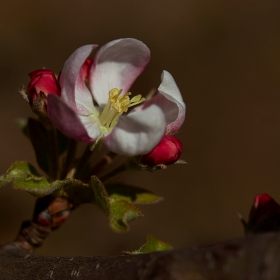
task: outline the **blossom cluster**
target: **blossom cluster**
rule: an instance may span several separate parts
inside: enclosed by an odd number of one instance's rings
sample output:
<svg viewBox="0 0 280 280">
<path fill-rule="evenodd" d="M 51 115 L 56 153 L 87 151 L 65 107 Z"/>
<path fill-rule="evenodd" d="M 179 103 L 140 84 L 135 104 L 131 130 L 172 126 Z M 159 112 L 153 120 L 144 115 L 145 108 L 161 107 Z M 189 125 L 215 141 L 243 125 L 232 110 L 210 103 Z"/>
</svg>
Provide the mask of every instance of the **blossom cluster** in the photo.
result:
<svg viewBox="0 0 280 280">
<path fill-rule="evenodd" d="M 42 69 L 29 73 L 31 80 L 27 89 L 28 98 L 31 106 L 36 103 L 36 99 L 43 96 L 44 104 L 42 108 L 55 127 L 68 137 L 78 141 L 90 143 L 102 138 L 106 147 L 111 151 L 120 155 L 133 156 L 143 155 L 143 163 L 150 165 L 164 164 L 176 162 L 182 152 L 182 144 L 174 135 L 181 127 L 185 118 L 185 105 L 180 92 L 171 74 L 167 71 L 163 71 L 157 93 L 154 97 L 145 99 L 141 94 L 131 97 L 130 87 L 136 79 L 142 72 L 150 60 L 150 51 L 144 43 L 138 40 L 130 38 L 113 40 L 100 48 L 93 59 L 89 57 L 91 53 L 98 46 L 93 44 L 83 46 L 74 51 L 66 61 L 58 79 L 53 72 L 47 69 Z"/>
</svg>

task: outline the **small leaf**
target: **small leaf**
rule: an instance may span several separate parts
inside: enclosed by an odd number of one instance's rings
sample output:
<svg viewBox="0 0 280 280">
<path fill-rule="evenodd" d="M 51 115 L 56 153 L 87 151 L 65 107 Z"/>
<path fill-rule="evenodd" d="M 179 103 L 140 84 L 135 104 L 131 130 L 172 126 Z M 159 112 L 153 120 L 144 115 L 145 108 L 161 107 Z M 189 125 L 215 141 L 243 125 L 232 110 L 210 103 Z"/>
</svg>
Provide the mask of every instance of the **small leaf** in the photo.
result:
<svg viewBox="0 0 280 280">
<path fill-rule="evenodd" d="M 129 229 L 128 222 L 141 217 L 143 216 L 142 212 L 134 205 L 133 204 L 126 201 L 115 198 L 110 198 L 111 211 L 110 224 L 110 225 L 112 229 L 118 232 L 122 232 L 130 230 Z"/>
<path fill-rule="evenodd" d="M 43 196 L 51 194 L 52 192 L 57 190 L 56 188 L 52 188 L 51 186 L 45 177 L 31 177 L 27 178 L 18 178 L 14 180 L 13 184 L 14 188 L 19 190 L 23 190 L 35 196 L 36 197 L 43 197 Z"/>
<path fill-rule="evenodd" d="M 111 213 L 110 207 L 111 208 L 108 195 L 102 183 L 96 176 L 93 176 L 91 177 L 90 186 L 94 194 L 94 200 L 91 202 L 94 204 L 98 207 L 109 217 Z"/>
<path fill-rule="evenodd" d="M 23 178 L 27 178 L 31 176 L 40 176 L 36 169 L 32 165 L 27 162 L 23 161 L 20 161 L 13 163 L 9 168 L 6 173 L 6 178 L 10 179 Z"/>
<path fill-rule="evenodd" d="M 43 176 L 39 178 L 30 178 L 23 181 L 17 179 L 14 183 L 15 188 L 24 190 L 37 197 L 42 197 L 50 194 L 56 191 L 63 189 L 63 192 L 68 196 L 72 203 L 77 205 L 83 203 L 89 203 L 93 198 L 93 193 L 89 186 L 85 184 L 79 180 L 69 178 L 64 180 L 57 180 L 49 184 Z"/>
<path fill-rule="evenodd" d="M 116 183 L 118 184 L 109 184 L 105 186 L 107 191 L 110 198 L 116 198 L 127 201 L 135 203 L 155 203 L 163 199 L 154 193 L 144 188 L 136 187 L 137 186 L 132 186 L 120 183 Z"/>
<path fill-rule="evenodd" d="M 130 252 L 126 252 L 124 253 L 131 254 L 150 253 L 160 251 L 164 251 L 173 249 L 173 248 L 170 244 L 163 241 L 151 235 L 147 235 L 146 239 L 146 243 L 137 250 Z"/>
<path fill-rule="evenodd" d="M 65 185 L 65 181 L 56 181 L 50 184 L 45 177 L 41 177 L 36 170 L 32 165 L 23 161 L 13 163 L 6 173 L 6 175 L 0 177 L 0 187 L 10 182 L 13 182 L 13 186 L 15 189 L 27 191 L 29 193 L 37 197 L 45 196 L 51 194 L 51 193 L 60 189 Z"/>
</svg>

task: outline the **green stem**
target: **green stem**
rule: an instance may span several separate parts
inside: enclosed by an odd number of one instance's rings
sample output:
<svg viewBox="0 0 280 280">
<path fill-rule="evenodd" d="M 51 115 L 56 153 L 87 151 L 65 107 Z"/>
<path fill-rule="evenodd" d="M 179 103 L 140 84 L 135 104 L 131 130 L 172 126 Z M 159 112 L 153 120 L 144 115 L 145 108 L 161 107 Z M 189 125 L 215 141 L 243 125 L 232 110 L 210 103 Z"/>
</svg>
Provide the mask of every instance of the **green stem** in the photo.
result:
<svg viewBox="0 0 280 280">
<path fill-rule="evenodd" d="M 107 154 L 95 165 L 91 171 L 91 174 L 97 175 L 101 170 L 102 172 L 102 169 L 111 163 L 113 158 L 118 154 L 111 152 L 110 152 Z"/>
<path fill-rule="evenodd" d="M 56 178 L 57 180 L 59 165 L 58 161 L 58 157 L 57 140 L 56 129 L 52 127 L 48 127 L 47 129 L 48 133 L 48 139 L 50 150 L 50 169 L 51 167 L 50 173 L 51 179 L 55 180 Z"/>
<path fill-rule="evenodd" d="M 76 152 L 77 148 L 77 142 L 75 140 L 71 139 L 70 138 L 70 143 L 68 148 L 67 155 L 64 162 L 61 174 L 60 175 L 60 179 L 65 179 L 67 175 L 75 157 Z"/>
<path fill-rule="evenodd" d="M 93 153 L 90 149 L 88 145 L 87 146 L 83 154 L 79 160 L 78 162 L 76 171 L 74 175 L 74 178 L 78 178 L 79 179 L 82 175 L 83 171 L 84 173 L 84 168 L 85 168 L 90 158 Z"/>
<path fill-rule="evenodd" d="M 116 168 L 109 172 L 103 176 L 102 175 L 99 179 L 103 182 L 118 174 L 120 174 L 122 172 L 127 170 L 127 166 L 126 163 L 124 163 L 122 164 Z"/>
</svg>

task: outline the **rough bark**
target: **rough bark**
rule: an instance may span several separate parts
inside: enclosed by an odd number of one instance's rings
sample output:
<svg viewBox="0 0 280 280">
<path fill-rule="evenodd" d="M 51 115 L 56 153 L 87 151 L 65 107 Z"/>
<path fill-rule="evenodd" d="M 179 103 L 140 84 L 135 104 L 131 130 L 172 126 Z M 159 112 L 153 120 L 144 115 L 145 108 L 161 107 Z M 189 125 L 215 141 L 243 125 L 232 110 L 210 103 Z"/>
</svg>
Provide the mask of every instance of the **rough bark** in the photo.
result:
<svg viewBox="0 0 280 280">
<path fill-rule="evenodd" d="M 82 279 L 99 279 L 97 280 L 119 279 L 123 280 L 128 279 L 158 279 L 162 280 L 169 279 L 181 279 L 200 280 L 204 279 L 241 280 L 246 279 L 259 280 L 268 279 L 266 280 L 280 279 L 280 232 L 262 234 L 243 237 L 223 243 L 201 248 L 191 248 L 135 255 L 104 256 L 102 257 L 50 257 L 38 256 L 18 247 L 16 242 L 0 247 L 0 279 L 9 279 L 13 280 L 20 279 L 73 279 L 77 278 Z"/>
</svg>

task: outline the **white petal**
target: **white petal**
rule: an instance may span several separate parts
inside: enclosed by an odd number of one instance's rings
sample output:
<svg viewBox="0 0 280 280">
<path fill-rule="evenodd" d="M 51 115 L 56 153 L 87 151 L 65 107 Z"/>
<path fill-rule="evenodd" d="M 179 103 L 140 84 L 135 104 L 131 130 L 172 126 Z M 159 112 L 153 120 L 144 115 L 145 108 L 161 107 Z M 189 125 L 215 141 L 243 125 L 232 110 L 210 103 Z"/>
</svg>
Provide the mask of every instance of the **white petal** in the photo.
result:
<svg viewBox="0 0 280 280">
<path fill-rule="evenodd" d="M 107 147 L 112 151 L 119 154 L 124 155 L 130 156 L 141 155 L 149 153 L 159 142 L 162 138 L 164 134 L 166 125 L 165 121 L 165 117 L 161 109 L 156 105 L 152 105 L 141 111 L 132 112 L 126 116 L 122 116 L 119 120 L 116 127 L 112 131 L 104 140 Z"/>
<path fill-rule="evenodd" d="M 110 90 L 114 88 L 123 89 L 123 93 L 127 92 L 132 84 L 144 69 L 150 59 L 150 52 L 147 46 L 140 41 L 130 38 L 120 39 L 108 43 L 101 48 L 96 55 L 94 60 L 89 78 L 90 87 L 95 99 L 100 106 L 104 106 L 108 100 L 108 94 Z"/>
<path fill-rule="evenodd" d="M 186 107 L 176 83 L 171 74 L 167 71 L 163 71 L 162 76 L 162 82 L 158 89 L 160 93 L 166 98 L 165 101 L 162 97 L 158 97 L 159 99 L 161 108 L 163 109 L 167 120 L 167 125 L 166 132 L 176 132 L 180 128 L 183 123 L 185 119 L 185 115 Z M 177 111 L 174 107 L 175 104 L 177 107 Z"/>
<path fill-rule="evenodd" d="M 70 56 L 65 63 L 62 71 L 60 77 L 61 93 L 61 97 L 72 109 L 78 113 L 85 114 L 90 110 L 95 110 L 93 104 L 92 96 L 85 84 L 82 75 L 81 68 L 84 62 L 93 50 L 98 45 L 85 45 L 75 50 Z"/>
<path fill-rule="evenodd" d="M 90 138 L 91 137 L 93 139 L 97 139 L 100 135 L 101 133 L 98 127 L 99 127 L 100 123 L 98 119 L 99 118 L 97 118 L 93 116 L 88 116 L 80 115 L 78 116 L 87 132 Z"/>
</svg>

